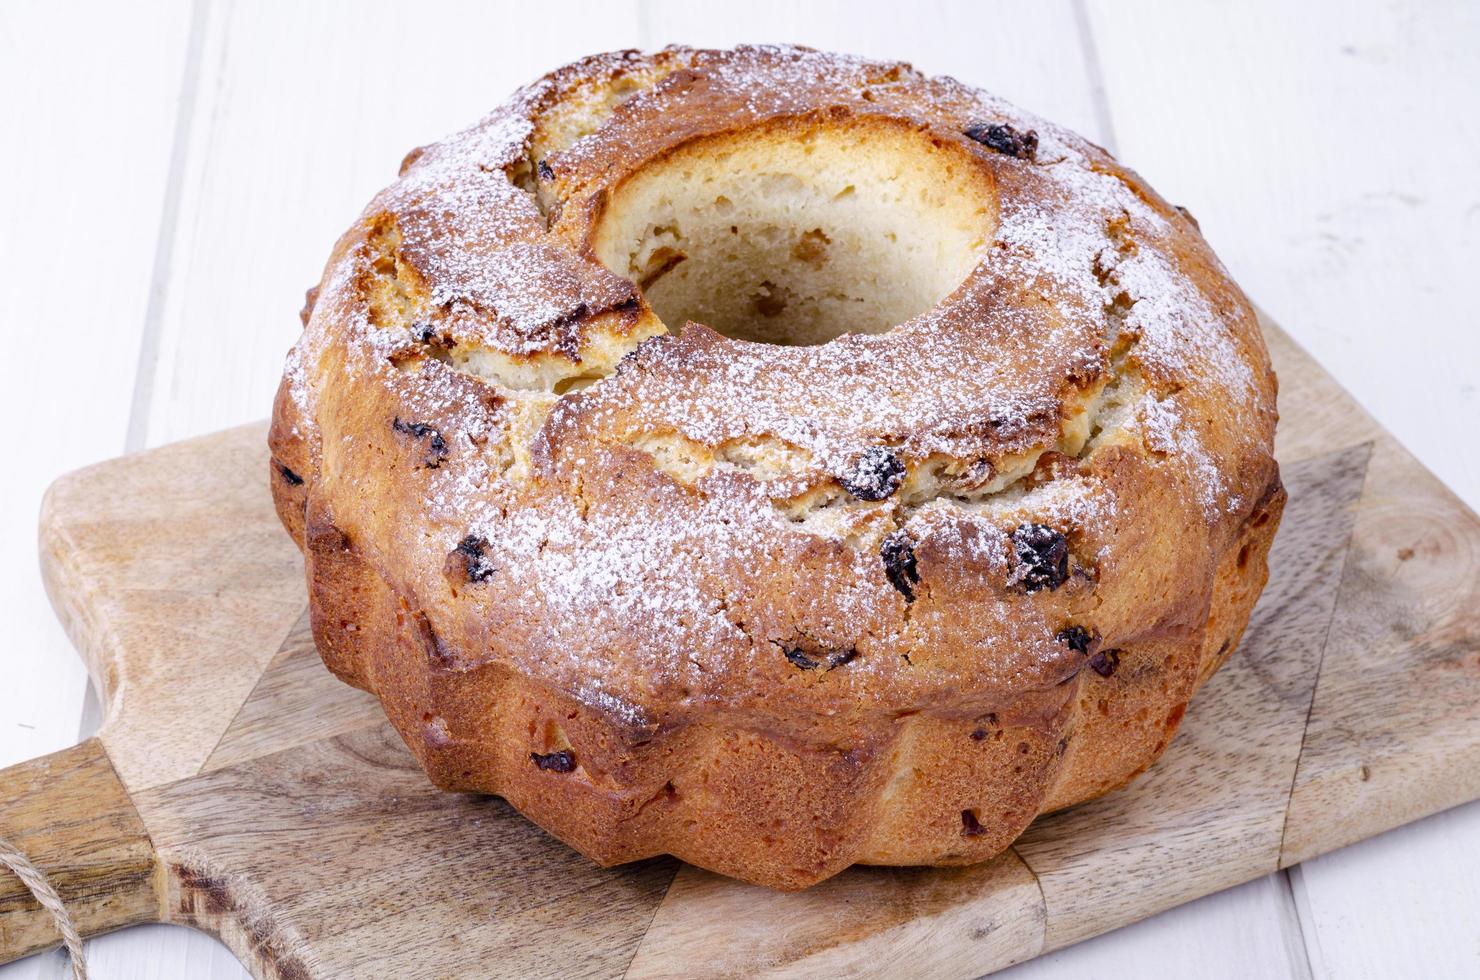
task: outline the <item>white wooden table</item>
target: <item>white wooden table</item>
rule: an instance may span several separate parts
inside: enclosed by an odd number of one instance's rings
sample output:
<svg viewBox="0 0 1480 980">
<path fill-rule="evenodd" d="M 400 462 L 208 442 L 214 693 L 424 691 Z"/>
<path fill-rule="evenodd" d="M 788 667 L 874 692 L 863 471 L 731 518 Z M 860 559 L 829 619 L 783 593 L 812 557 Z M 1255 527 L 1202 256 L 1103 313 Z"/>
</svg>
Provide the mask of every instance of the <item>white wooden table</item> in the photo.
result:
<svg viewBox="0 0 1480 980">
<path fill-rule="evenodd" d="M 1480 318 L 1474 296 L 1480 254 L 1480 5 L 1457 2 L 1281 2 L 803 3 L 775 0 L 707 5 L 692 1 L 334 3 L 159 0 L 153 5 L 0 2 L 0 270 L 0 319 L 10 339 L 3 369 L 12 460 L 0 475 L 0 619 L 9 635 L 0 690 L 0 766 L 59 749 L 97 726 L 84 671 L 46 605 L 32 546 L 41 491 L 59 473 L 93 461 L 267 415 L 283 355 L 298 330 L 297 309 L 334 240 L 410 148 L 471 122 L 516 86 L 577 55 L 616 47 L 783 41 L 899 59 L 991 89 L 1107 145 L 1172 200 L 1189 207 L 1241 285 L 1472 506 L 1480 508 L 1480 457 L 1471 434 L 1480 418 Z M 1012 977 L 1128 977 L 1152 970 L 1185 977 L 1480 977 L 1480 804 L 1471 804 L 1013 969 Z M 133 929 L 89 943 L 96 978 L 245 976 L 213 938 L 165 926 Z M 56 952 L 0 968 L 0 980 L 65 976 L 65 959 Z"/>
</svg>

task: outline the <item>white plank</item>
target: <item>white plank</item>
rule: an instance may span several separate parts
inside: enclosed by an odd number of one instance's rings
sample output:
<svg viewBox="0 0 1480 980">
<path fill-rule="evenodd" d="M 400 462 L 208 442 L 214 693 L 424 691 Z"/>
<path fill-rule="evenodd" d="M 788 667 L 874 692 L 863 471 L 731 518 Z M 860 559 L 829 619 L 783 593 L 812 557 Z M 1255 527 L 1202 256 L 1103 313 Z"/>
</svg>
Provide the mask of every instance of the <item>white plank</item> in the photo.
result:
<svg viewBox="0 0 1480 980">
<path fill-rule="evenodd" d="M 168 925 L 147 925 L 132 928 L 93 939 L 88 944 L 89 967 L 92 976 L 104 980 L 248 980 L 250 976 L 227 947 L 212 936 L 184 927 Z"/>
<path fill-rule="evenodd" d="M 0 620 L 6 624 L 5 684 L 0 685 L 0 767 L 73 745 L 87 683 L 85 670 L 50 610 L 40 582 L 35 557 L 36 517 L 45 486 L 65 471 L 123 452 L 140 338 L 145 321 L 185 56 L 189 9 L 184 0 L 169 0 L 148 17 L 119 4 L 80 10 L 74 5 L 33 2 L 0 4 L 0 89 L 5 92 L 5 120 L 0 132 L 5 192 L 0 195 L 0 268 L 6 269 L 9 286 L 0 296 L 0 317 L 12 339 L 3 379 L 14 431 L 22 445 L 0 482 Z M 2 980 L 63 976 L 66 957 L 49 954 L 0 967 Z"/>
<path fill-rule="evenodd" d="M 0 540 L 7 542 L 0 565 L 0 617 L 7 625 L 6 683 L 0 686 L 0 765 L 7 765 L 75 743 L 85 674 L 44 598 L 35 560 L 36 516 L 44 488 L 62 472 L 122 452 L 139 338 L 145 317 L 185 47 L 188 11 L 183 1 L 171 4 L 154 31 L 125 46 L 117 43 L 136 15 L 109 6 L 85 17 L 46 2 L 0 5 L 0 87 L 5 93 L 5 124 L 0 127 L 5 193 L 0 196 L 0 261 L 10 286 L 0 294 L 0 316 L 12 338 L 4 379 L 13 430 L 22 445 L 0 484 Z"/>
<path fill-rule="evenodd" d="M 1480 333 L 1468 294 L 1480 256 L 1480 130 L 1473 109 L 1480 82 L 1480 8 L 1456 3 L 1166 4 L 1093 3 L 1090 11 L 1121 155 L 1171 198 L 1190 207 L 1237 279 L 1374 413 L 1472 506 L 1480 505 L 1480 456 L 1454 447 L 1467 444 L 1467 424 L 1480 417 Z M 1308 863 L 1291 872 L 1312 967 L 1316 977 L 1480 976 L 1480 806 L 1471 805 Z"/>
<path fill-rule="evenodd" d="M 1192 902 L 1135 924 L 993 974 L 1002 980 L 1059 980 L 1063 978 L 1117 978 L 1176 977 L 1185 980 L 1236 980 L 1311 977 L 1294 911 L 1281 876 L 1271 875 Z"/>
<path fill-rule="evenodd" d="M 1480 879 L 1474 854 L 1480 842 L 1480 801 L 1436 815 L 1362 843 L 1307 862 L 1291 870 L 1297 904 L 1306 927 L 1307 944 L 1316 976 L 1353 980 L 1384 980 L 1395 977 L 1480 977 Z"/>
</svg>

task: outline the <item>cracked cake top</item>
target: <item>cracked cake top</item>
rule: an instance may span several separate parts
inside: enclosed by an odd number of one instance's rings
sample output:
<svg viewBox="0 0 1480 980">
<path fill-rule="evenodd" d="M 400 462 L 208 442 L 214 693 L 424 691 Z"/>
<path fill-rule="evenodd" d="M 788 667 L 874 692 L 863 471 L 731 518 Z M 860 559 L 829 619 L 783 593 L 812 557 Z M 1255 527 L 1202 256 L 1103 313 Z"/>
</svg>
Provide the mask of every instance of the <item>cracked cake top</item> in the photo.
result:
<svg viewBox="0 0 1480 980">
<path fill-rule="evenodd" d="M 272 434 L 278 466 L 306 484 L 308 535 L 330 527 L 376 570 L 425 632 L 440 669 L 466 672 L 494 662 L 540 678 L 628 726 L 656 726 L 711 716 L 742 717 L 800 737 L 827 738 L 861 718 L 914 712 L 1032 718 L 1062 710 L 1066 681 L 1083 669 L 1114 670 L 1118 648 L 1202 627 L 1219 557 L 1278 480 L 1272 457 L 1275 385 L 1253 312 L 1188 218 L 1092 143 L 957 82 L 886 64 L 786 47 L 601 54 L 560 70 L 519 92 L 471 129 L 414 153 L 336 246 L 289 364 Z"/>
</svg>

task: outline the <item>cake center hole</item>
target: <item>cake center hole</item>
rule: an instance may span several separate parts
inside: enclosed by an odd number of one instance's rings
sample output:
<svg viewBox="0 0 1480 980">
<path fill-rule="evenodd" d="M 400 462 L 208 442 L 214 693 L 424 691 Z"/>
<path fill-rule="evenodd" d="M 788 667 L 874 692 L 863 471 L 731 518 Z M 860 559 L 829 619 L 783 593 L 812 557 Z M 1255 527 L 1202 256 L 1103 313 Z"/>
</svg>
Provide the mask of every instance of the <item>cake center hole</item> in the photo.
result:
<svg viewBox="0 0 1480 980">
<path fill-rule="evenodd" d="M 741 340 L 783 345 L 819 345 L 846 333 L 880 334 L 933 307 L 955 290 L 981 259 L 995 227 L 996 202 L 991 180 L 964 149 L 888 121 L 867 119 L 838 124 L 789 124 L 695 141 L 639 169 L 616 189 L 595 230 L 593 244 L 597 258 L 610 269 L 633 280 L 670 331 L 694 321 Z"/>
</svg>

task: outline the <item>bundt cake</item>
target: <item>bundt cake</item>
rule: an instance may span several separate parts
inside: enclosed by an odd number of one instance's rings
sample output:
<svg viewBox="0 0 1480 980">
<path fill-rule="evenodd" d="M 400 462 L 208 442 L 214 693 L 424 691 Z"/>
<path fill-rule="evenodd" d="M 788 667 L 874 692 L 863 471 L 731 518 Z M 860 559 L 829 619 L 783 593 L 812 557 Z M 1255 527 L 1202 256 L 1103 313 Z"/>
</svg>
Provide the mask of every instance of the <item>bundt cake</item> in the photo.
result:
<svg viewBox="0 0 1480 980">
<path fill-rule="evenodd" d="M 334 248 L 287 363 L 271 426 L 271 486 L 281 520 L 303 549 L 315 642 L 334 674 L 372 693 L 437 786 L 499 795 L 558 838 L 605 865 L 666 853 L 727 875 L 784 889 L 804 888 L 853 864 L 944 865 L 983 861 L 1004 850 L 1034 817 L 1124 785 L 1167 746 L 1194 691 L 1236 647 L 1260 588 L 1285 496 L 1272 455 L 1276 384 L 1254 314 L 1191 220 L 1095 145 L 957 81 L 890 64 L 784 46 L 596 55 L 537 80 L 469 130 L 414 152 Z"/>
</svg>

